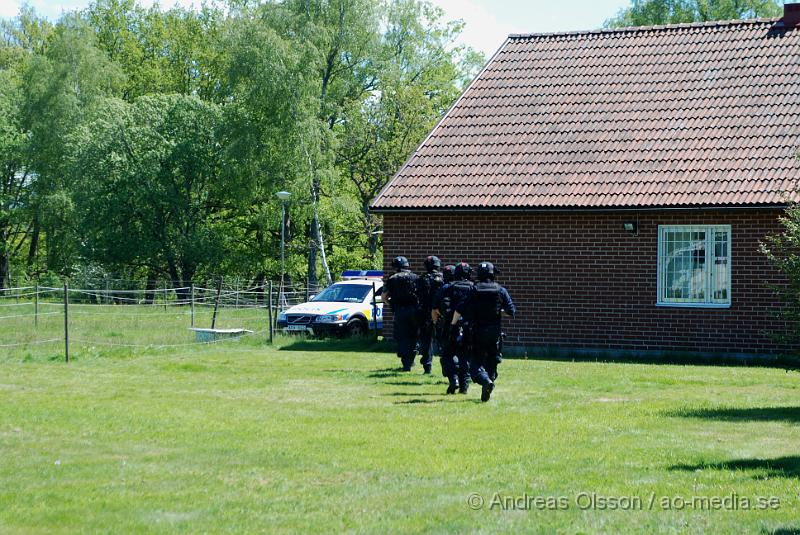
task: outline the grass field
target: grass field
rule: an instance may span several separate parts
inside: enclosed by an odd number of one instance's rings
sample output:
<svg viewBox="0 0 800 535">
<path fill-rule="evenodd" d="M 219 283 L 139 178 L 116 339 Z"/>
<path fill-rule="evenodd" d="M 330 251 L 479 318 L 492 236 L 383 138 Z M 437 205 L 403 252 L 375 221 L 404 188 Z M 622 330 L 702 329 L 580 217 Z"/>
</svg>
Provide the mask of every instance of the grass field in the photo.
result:
<svg viewBox="0 0 800 535">
<path fill-rule="evenodd" d="M 6 355 L 0 362 L 0 533 L 141 532 L 334 532 L 409 533 L 413 532 L 688 533 L 798 533 L 800 529 L 800 376 L 777 369 L 508 360 L 502 365 L 498 388 L 490 403 L 481 405 L 477 387 L 467 396 L 444 396 L 443 378 L 396 372 L 397 358 L 377 345 L 366 348 L 347 343 L 281 340 L 275 349 L 252 337 L 238 343 L 158 349 L 76 348 L 76 360 L 68 365 L 41 355 Z M 740 510 L 699 510 L 714 497 L 735 499 Z M 767 510 L 743 510 L 741 500 L 763 497 Z M 550 504 L 562 510 L 537 509 Z"/>
<path fill-rule="evenodd" d="M 69 331 L 72 353 L 77 356 L 128 356 L 146 353 L 158 348 L 184 350 L 194 345 L 194 333 L 189 330 L 191 323 L 191 311 L 189 306 L 133 305 L 106 305 L 71 303 L 69 309 Z M 53 300 L 42 301 L 39 305 L 38 323 L 34 322 L 34 303 L 26 300 L 17 304 L 6 298 L 0 305 L 0 360 L 63 360 L 65 356 L 63 303 Z M 269 320 L 266 308 L 220 308 L 217 315 L 216 328 L 245 328 L 254 332 L 246 338 L 255 338 L 259 343 L 267 339 Z M 195 327 L 211 327 L 214 305 L 204 304 L 195 307 Z M 220 342 L 224 344 L 237 342 Z"/>
</svg>

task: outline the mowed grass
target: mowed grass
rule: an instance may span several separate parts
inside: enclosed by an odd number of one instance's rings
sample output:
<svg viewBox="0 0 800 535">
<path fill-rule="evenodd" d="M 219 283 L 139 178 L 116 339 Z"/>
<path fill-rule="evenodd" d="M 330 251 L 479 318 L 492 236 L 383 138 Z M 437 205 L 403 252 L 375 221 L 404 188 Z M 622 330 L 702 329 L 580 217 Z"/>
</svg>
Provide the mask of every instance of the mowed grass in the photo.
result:
<svg viewBox="0 0 800 535">
<path fill-rule="evenodd" d="M 161 348 L 170 348 L 177 351 L 195 345 L 195 334 L 189 330 L 192 325 L 192 312 L 190 306 L 160 305 L 106 305 L 71 303 L 69 307 L 69 334 L 72 354 L 83 356 L 131 356 Z M 0 304 L 0 361 L 9 360 L 37 361 L 42 359 L 61 360 L 65 359 L 65 343 L 64 306 L 62 302 L 50 300 L 40 302 L 38 319 L 34 316 L 35 306 L 30 300 L 14 303 L 12 299 L 4 299 Z M 269 317 L 266 308 L 219 308 L 215 328 L 243 328 L 254 332 L 245 337 L 244 343 L 264 342 L 268 336 Z M 204 303 L 194 307 L 194 327 L 211 328 L 214 305 Z M 235 341 L 223 341 L 219 344 L 240 343 Z"/>
<path fill-rule="evenodd" d="M 477 387 L 467 396 L 445 396 L 443 378 L 396 372 L 397 359 L 374 344 L 280 340 L 276 348 L 254 338 L 237 343 L 147 350 L 76 349 L 74 363 L 8 356 L 0 362 L 0 531 L 6 533 L 165 533 L 273 532 L 464 533 L 796 533 L 800 528 L 800 376 L 777 369 L 506 360 L 492 401 L 481 405 Z M 780 506 L 766 510 L 664 510 L 663 500 L 735 496 L 776 498 Z M 598 500 L 638 496 L 643 505 L 630 510 L 604 510 Z M 534 498 L 566 499 L 567 510 L 537 510 Z M 517 497 L 524 499 L 500 508 L 491 504 Z"/>
</svg>

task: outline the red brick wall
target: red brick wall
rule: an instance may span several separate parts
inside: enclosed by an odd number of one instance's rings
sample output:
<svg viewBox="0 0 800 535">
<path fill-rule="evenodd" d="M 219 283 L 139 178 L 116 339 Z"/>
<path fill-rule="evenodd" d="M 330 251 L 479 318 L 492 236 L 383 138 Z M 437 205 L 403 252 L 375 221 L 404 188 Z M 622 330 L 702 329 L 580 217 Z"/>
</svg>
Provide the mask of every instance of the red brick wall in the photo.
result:
<svg viewBox="0 0 800 535">
<path fill-rule="evenodd" d="M 423 259 L 430 254 L 438 255 L 445 264 L 466 261 L 473 265 L 483 260 L 492 261 L 503 270 L 497 281 L 506 286 L 519 310 L 517 319 L 505 321 L 507 346 L 740 353 L 768 353 L 780 350 L 765 332 L 778 326 L 772 314 L 780 304 L 767 284 L 783 282 L 781 277 L 758 251 L 759 242 L 765 235 L 779 231 L 779 210 L 722 210 L 714 211 L 663 211 L 631 213 L 563 212 L 423 214 L 385 214 L 384 219 L 384 268 L 390 273 L 392 257 L 407 255 L 415 272 L 421 271 Z M 730 224 L 732 228 L 732 306 L 726 309 L 656 307 L 658 230 L 660 224 Z M 633 236 L 623 230 L 623 221 L 639 219 L 639 236 Z M 387 311 L 385 335 L 391 336 L 391 313 Z"/>
</svg>

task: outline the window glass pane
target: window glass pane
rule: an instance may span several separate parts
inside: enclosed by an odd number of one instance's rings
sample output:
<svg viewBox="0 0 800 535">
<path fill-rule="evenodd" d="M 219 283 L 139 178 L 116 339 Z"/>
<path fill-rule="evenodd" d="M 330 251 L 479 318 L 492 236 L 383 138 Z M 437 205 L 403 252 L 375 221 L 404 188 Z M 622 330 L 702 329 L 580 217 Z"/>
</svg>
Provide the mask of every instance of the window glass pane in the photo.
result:
<svg viewBox="0 0 800 535">
<path fill-rule="evenodd" d="M 728 302 L 728 290 L 729 284 L 728 269 L 729 257 L 728 259 L 729 239 L 727 231 L 716 231 L 714 234 L 714 264 L 712 270 L 712 277 L 713 301 L 719 303 L 724 303 Z"/>
<path fill-rule="evenodd" d="M 665 231 L 664 236 L 665 244 L 664 278 L 663 295 L 666 300 L 681 302 L 702 302 L 705 298 L 705 272 L 706 268 L 705 231 Z"/>
<path fill-rule="evenodd" d="M 708 227 L 682 226 L 684 227 L 663 227 L 661 232 L 660 267 L 661 301 L 672 303 L 713 304 L 730 304 L 730 233 L 729 229 L 716 226 Z"/>
</svg>

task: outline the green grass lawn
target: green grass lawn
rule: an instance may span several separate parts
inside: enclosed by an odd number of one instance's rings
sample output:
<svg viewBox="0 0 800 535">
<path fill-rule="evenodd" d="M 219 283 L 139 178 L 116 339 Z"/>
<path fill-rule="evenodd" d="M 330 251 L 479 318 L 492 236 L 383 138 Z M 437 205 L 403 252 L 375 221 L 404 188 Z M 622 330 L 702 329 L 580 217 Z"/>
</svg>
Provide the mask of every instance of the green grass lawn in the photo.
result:
<svg viewBox="0 0 800 535">
<path fill-rule="evenodd" d="M 410 532 L 689 533 L 797 533 L 800 528 L 800 380 L 797 373 L 765 368 L 654 365 L 506 360 L 492 402 L 481 405 L 477 387 L 466 396 L 444 396 L 443 378 L 399 373 L 394 355 L 333 342 L 286 342 L 272 349 L 255 338 L 217 346 L 128 351 L 77 346 L 70 365 L 37 355 L 7 354 L 0 362 L 0 532 L 48 533 L 59 532 L 337 532 L 406 533 Z M 662 500 L 723 497 L 778 499 L 777 510 L 664 510 Z M 593 492 L 599 498 L 631 497 L 643 503 L 634 510 L 585 509 Z M 567 510 L 537 510 L 535 498 L 566 501 Z M 527 496 L 530 508 L 492 507 L 493 502 Z"/>
</svg>

